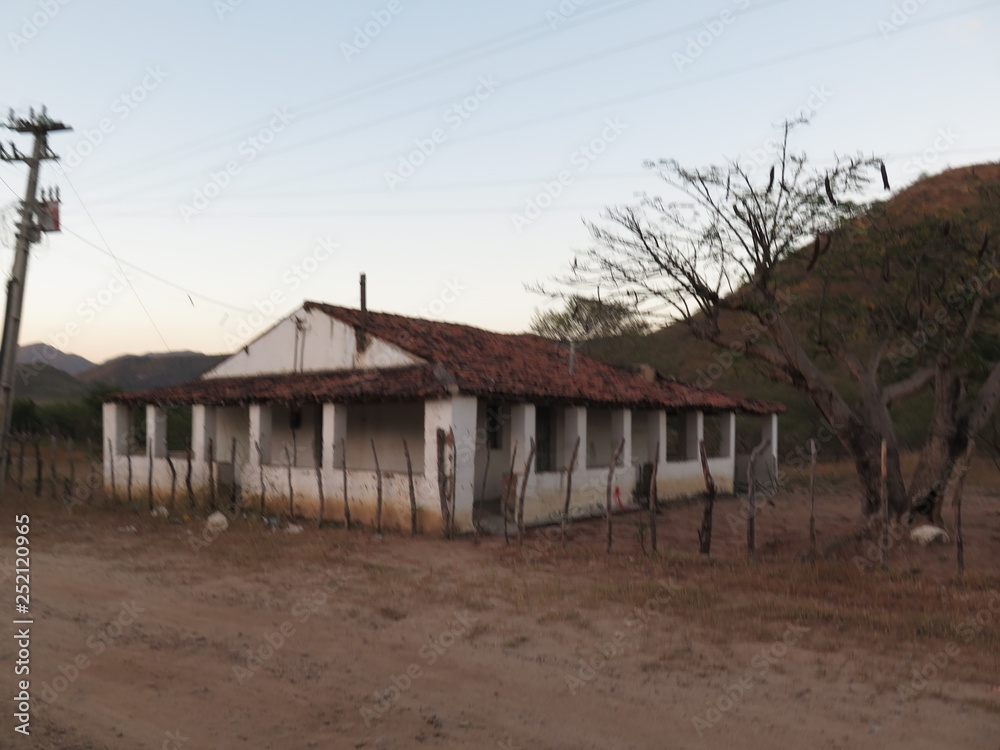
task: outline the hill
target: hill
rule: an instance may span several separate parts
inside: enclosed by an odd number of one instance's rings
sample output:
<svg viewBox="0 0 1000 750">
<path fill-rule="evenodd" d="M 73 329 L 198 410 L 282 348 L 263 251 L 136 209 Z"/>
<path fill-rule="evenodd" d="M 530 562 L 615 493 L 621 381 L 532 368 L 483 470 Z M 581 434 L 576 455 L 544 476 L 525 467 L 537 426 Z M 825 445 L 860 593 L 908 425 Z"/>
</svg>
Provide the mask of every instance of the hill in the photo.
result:
<svg viewBox="0 0 1000 750">
<path fill-rule="evenodd" d="M 127 355 L 113 359 L 80 373 L 79 379 L 85 384 L 95 384 L 100 383 L 118 387 L 126 391 L 133 391 L 179 384 L 195 379 L 223 359 L 227 355 L 209 355 L 192 352 L 172 352 L 170 353 L 151 353 L 143 355 Z"/>
<path fill-rule="evenodd" d="M 95 367 L 94 363 L 80 356 L 63 352 L 47 344 L 38 343 L 18 347 L 16 359 L 17 364 L 32 364 L 36 365 L 43 364 L 57 369 L 74 376 L 88 369 Z"/>
<path fill-rule="evenodd" d="M 36 367 L 26 365 L 18 366 L 15 384 L 15 394 L 17 399 L 28 399 L 40 404 L 80 400 L 87 394 L 90 387 L 71 375 L 54 366 Z"/>
</svg>

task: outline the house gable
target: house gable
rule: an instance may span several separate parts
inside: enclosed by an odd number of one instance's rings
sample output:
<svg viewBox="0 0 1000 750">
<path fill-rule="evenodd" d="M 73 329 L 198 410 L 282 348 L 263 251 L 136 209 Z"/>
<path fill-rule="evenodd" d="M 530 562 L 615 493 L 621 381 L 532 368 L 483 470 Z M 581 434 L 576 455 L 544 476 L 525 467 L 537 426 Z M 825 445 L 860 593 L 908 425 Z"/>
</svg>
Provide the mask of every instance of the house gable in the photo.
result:
<svg viewBox="0 0 1000 750">
<path fill-rule="evenodd" d="M 412 366 L 426 362 L 396 345 L 369 334 L 366 338 L 367 344 L 363 351 L 358 351 L 358 338 L 355 328 L 319 310 L 302 308 L 290 315 L 203 375 L 204 379 L 360 369 L 383 369 Z"/>
</svg>

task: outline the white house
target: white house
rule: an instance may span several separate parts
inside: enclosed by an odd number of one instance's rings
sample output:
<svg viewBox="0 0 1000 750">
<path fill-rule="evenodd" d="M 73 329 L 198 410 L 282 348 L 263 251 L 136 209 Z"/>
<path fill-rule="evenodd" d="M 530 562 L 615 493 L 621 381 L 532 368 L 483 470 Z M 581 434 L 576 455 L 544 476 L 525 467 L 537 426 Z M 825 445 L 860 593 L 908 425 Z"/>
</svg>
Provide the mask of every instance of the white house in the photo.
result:
<svg viewBox="0 0 1000 750">
<path fill-rule="evenodd" d="M 409 449 L 421 526 L 429 529 L 441 526 L 438 430 L 455 437 L 442 469 L 453 482 L 456 528 L 471 531 L 474 518 L 497 512 L 516 445 L 515 479 L 522 477 L 531 440 L 538 446 L 525 493 L 525 522 L 538 524 L 558 517 L 565 500 L 567 466 L 578 437 L 581 450 L 573 476 L 573 512 L 598 513 L 603 508 L 610 460 L 624 438 L 624 449 L 615 476 L 615 501 L 624 508 L 646 493 L 643 478 L 656 460 L 660 499 L 695 494 L 705 487 L 697 450 L 709 424 L 714 433 L 709 464 L 720 492 L 733 491 L 736 457 L 736 414 L 758 415 L 777 461 L 777 416 L 784 406 L 695 388 L 658 375 L 649 368 L 623 368 L 605 364 L 535 335 L 495 333 L 467 326 L 309 302 L 192 383 L 149 391 L 113 395 L 103 408 L 105 482 L 123 486 L 127 461 L 132 461 L 136 487 L 145 487 L 150 460 L 155 492 L 169 490 L 167 406 L 191 407 L 190 467 L 193 487 L 205 495 L 210 477 L 237 491 L 248 505 L 264 491 L 272 507 L 287 507 L 289 464 L 297 513 L 314 516 L 318 511 L 318 478 L 323 480 L 326 519 L 343 519 L 344 475 L 353 520 L 372 518 L 376 492 L 374 444 L 383 478 L 385 525 L 409 526 L 410 504 L 404 441 Z M 187 452 L 173 453 L 179 493 L 183 493 Z M 141 421 L 140 408 L 145 414 L 145 445 L 135 445 L 132 428 Z"/>
</svg>

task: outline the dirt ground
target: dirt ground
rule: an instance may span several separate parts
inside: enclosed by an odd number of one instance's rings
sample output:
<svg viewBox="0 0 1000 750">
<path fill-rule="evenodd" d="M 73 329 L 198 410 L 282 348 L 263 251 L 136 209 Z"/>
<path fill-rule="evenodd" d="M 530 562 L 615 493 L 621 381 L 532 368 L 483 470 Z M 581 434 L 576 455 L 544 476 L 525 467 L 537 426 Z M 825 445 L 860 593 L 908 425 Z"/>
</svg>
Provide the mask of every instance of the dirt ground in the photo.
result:
<svg viewBox="0 0 1000 750">
<path fill-rule="evenodd" d="M 659 553 L 651 556 L 644 514 L 614 516 L 614 551 L 604 553 L 604 521 L 574 522 L 565 550 L 552 530 L 530 530 L 524 547 L 505 547 L 502 538 L 445 540 L 305 525 L 297 535 L 242 517 L 217 537 L 203 533 L 204 518 L 160 518 L 95 502 L 67 510 L 55 501 L 4 491 L 5 522 L 0 533 L 1 577 L 13 596 L 14 514 L 30 514 L 31 604 L 30 676 L 32 699 L 30 738 L 16 733 L 9 709 L 0 732 L 0 747 L 53 749 L 340 748 L 910 748 L 1000 748 L 1000 483 L 989 474 L 966 489 L 965 514 L 968 571 L 962 584 L 956 579 L 954 546 L 917 547 L 906 539 L 893 540 L 889 574 L 861 565 L 872 544 L 864 540 L 842 546 L 814 565 L 799 557 L 807 548 L 808 500 L 800 488 L 765 502 L 758 520 L 758 560 L 748 564 L 739 500 L 718 502 L 712 559 L 697 555 L 698 504 L 667 509 L 658 519 Z M 825 489 L 816 502 L 820 548 L 858 527 L 858 500 L 850 493 Z M 8 637 L 0 648 L 5 698 L 14 697 L 18 646 Z"/>
</svg>

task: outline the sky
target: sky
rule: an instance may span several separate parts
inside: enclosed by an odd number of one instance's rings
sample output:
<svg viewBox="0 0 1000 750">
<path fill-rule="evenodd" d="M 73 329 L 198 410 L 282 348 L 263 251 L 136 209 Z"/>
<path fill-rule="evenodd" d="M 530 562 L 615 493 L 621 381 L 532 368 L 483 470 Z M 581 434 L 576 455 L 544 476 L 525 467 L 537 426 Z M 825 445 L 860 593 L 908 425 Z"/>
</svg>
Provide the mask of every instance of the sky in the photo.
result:
<svg viewBox="0 0 1000 750">
<path fill-rule="evenodd" d="M 789 0 L 716 0 L 698 3 L 651 0 L 508 0 L 504 3 L 437 0 L 310 1 L 210 0 L 140 3 L 117 0 L 8 0 L 0 27 L 0 112 L 47 108 L 49 116 L 74 128 L 48 139 L 60 159 L 43 165 L 41 186 L 60 190 L 62 228 L 32 248 L 20 342 L 43 342 L 99 362 L 121 354 L 189 350 L 220 354 L 235 350 L 309 299 L 357 307 L 359 274 L 367 273 L 368 308 L 508 331 L 526 331 L 535 310 L 555 304 L 525 287 L 565 273 L 576 250 L 590 244 L 585 221 L 599 221 L 604 208 L 663 193 L 663 183 L 643 162 L 669 157 L 696 168 L 735 159 L 766 174 L 773 159 L 767 148 L 786 117 L 810 116 L 792 143 L 821 168 L 842 153 L 881 156 L 897 192 L 922 174 L 999 159 L 1000 0 L 843 0 L 837 4 Z M 18 202 L 27 184 L 24 164 L 0 163 L 0 269 L 10 278 Z M 0 136 L 28 151 L 27 137 L 2 131 Z"/>
</svg>

